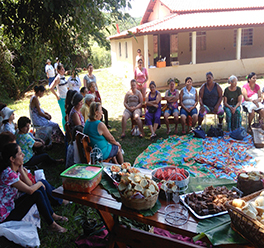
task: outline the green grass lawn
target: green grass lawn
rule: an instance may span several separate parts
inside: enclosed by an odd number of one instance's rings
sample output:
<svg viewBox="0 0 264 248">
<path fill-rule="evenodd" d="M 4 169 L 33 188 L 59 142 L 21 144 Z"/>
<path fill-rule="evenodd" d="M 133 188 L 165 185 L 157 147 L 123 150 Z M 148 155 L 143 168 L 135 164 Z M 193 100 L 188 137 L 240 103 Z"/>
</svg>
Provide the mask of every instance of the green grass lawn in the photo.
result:
<svg viewBox="0 0 264 248">
<path fill-rule="evenodd" d="M 121 144 L 125 153 L 124 154 L 124 160 L 133 164 L 137 156 L 146 149 L 151 142 L 149 138 L 150 133 L 147 127 L 144 127 L 146 137 L 142 139 L 130 135 L 131 123 L 129 120 L 127 126 L 126 138 L 123 140 L 120 139 L 121 131 L 121 120 L 124 109 L 123 102 L 125 94 L 130 87 L 128 81 L 122 81 L 122 79 L 112 75 L 110 69 L 94 71 L 104 107 L 108 110 L 110 122 L 112 129 L 110 130 L 113 135 Z M 56 213 L 68 216 L 70 221 L 64 225 L 62 225 L 70 230 L 65 234 L 49 233 L 46 229 L 46 225 L 44 221 L 42 221 L 42 227 L 39 231 L 39 234 L 41 242 L 41 247 L 76 247 L 74 242 L 78 236 L 82 234 L 82 229 L 78 222 L 74 221 L 74 217 L 79 214 L 84 207 L 74 203 L 69 205 L 55 208 Z M 61 114 L 58 104 L 54 95 L 47 91 L 45 95 L 40 100 L 41 106 L 44 110 L 52 115 L 52 120 L 60 124 L 61 126 Z M 30 98 L 33 94 L 33 91 L 27 93 L 25 98 L 15 102 L 11 102 L 7 105 L 12 109 L 15 109 L 16 122 L 20 116 L 29 116 L 29 102 Z M 55 167 L 49 167 L 47 166 L 44 168 L 46 177 L 49 182 L 56 187 L 61 185 L 60 173 L 65 169 L 65 165 L 62 164 Z M 65 149 L 64 145 L 54 145 L 52 150 L 48 152 L 52 157 L 57 158 L 65 157 Z M 157 132 L 158 138 L 167 138 L 166 130 L 166 126 L 164 124 Z M 8 242 L 2 238 L 0 240 L 0 247 L 18 247 L 11 242 Z M 263 86 L 264 82 L 263 79 L 259 79 L 258 84 Z M 213 118 L 206 119 L 209 126 L 212 122 Z M 227 86 L 227 82 L 220 85 L 224 90 Z M 241 81 L 238 84 L 241 88 L 245 81 Z M 82 82 L 85 73 L 81 73 L 80 76 Z M 178 130 L 181 131 L 181 127 L 180 124 Z"/>
</svg>

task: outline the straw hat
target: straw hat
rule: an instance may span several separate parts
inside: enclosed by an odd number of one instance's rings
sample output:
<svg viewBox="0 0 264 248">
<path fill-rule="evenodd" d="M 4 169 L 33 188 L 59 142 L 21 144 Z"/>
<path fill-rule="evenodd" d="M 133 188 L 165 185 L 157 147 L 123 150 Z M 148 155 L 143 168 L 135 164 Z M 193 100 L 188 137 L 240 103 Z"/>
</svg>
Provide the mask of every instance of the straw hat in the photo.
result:
<svg viewBox="0 0 264 248">
<path fill-rule="evenodd" d="M 49 59 L 47 59 L 46 64 L 50 62 L 52 61 Z"/>
<path fill-rule="evenodd" d="M 5 107 L 1 110 L 1 115 L 3 118 L 3 122 L 5 120 L 9 120 L 10 117 L 14 111 L 14 110 L 9 109 L 11 108 Z"/>
</svg>

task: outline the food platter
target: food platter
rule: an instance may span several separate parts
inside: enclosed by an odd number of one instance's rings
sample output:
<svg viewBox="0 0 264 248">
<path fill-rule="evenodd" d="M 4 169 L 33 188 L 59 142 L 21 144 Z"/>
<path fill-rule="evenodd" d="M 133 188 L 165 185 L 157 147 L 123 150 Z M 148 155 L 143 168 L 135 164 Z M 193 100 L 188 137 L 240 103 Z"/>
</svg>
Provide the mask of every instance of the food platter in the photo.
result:
<svg viewBox="0 0 264 248">
<path fill-rule="evenodd" d="M 214 214 L 203 215 L 203 216 L 197 214 L 185 201 L 186 196 L 192 194 L 190 193 L 188 194 L 180 195 L 180 199 L 181 201 L 187 209 L 191 210 L 190 211 L 196 218 L 201 219 L 205 219 L 217 216 L 223 215 L 228 213 L 228 211 L 224 211 Z M 197 191 L 199 192 L 195 192 L 196 194 L 204 192 L 202 191 Z"/>
<path fill-rule="evenodd" d="M 104 168 L 103 170 L 106 175 L 107 173 L 107 175 L 113 182 L 118 183 L 119 183 L 119 181 L 115 179 L 118 179 L 114 177 L 112 172 L 111 169 L 111 168 L 113 165 L 120 168 L 120 171 L 122 171 L 121 166 L 116 164 L 104 163 L 103 162 Z M 149 175 L 150 179 L 151 177 L 151 171 L 147 169 L 139 168 L 134 168 L 136 169 L 141 173 L 145 175 Z M 130 167 L 133 168 L 135 167 Z"/>
</svg>

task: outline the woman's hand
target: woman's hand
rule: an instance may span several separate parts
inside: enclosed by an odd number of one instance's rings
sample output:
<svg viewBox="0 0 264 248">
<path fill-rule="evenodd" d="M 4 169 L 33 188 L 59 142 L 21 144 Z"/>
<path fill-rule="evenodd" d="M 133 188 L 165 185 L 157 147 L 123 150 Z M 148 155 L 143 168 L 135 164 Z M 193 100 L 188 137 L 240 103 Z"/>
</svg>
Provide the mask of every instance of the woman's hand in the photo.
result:
<svg viewBox="0 0 264 248">
<path fill-rule="evenodd" d="M 44 189 L 45 191 L 46 189 L 46 188 L 44 184 L 40 181 L 37 182 L 37 183 L 39 186 L 40 189 L 41 185 Z"/>
<path fill-rule="evenodd" d="M 121 149 L 121 144 L 118 142 L 116 142 L 118 147 Z"/>
<path fill-rule="evenodd" d="M 230 109 L 232 114 L 235 114 L 236 108 L 235 107 L 231 107 Z"/>
<path fill-rule="evenodd" d="M 257 99 L 252 101 L 254 102 L 253 103 L 258 107 L 259 107 L 259 103 Z"/>
</svg>

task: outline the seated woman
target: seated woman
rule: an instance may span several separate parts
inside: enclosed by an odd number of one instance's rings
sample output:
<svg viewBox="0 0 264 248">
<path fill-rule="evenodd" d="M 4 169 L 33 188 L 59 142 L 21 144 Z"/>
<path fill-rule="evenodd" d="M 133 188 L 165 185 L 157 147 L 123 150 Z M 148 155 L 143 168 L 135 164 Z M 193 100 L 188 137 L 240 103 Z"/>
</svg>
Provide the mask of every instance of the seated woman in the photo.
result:
<svg viewBox="0 0 264 248">
<path fill-rule="evenodd" d="M 50 157 L 47 153 L 35 154 L 33 150 L 33 148 L 39 148 L 45 145 L 43 143 L 39 141 L 35 141 L 29 133 L 28 133 L 30 128 L 31 120 L 27 117 L 23 116 L 25 117 L 20 117 L 18 121 L 18 132 L 16 132 L 16 140 L 17 142 L 20 146 L 25 156 L 23 162 L 25 167 L 32 167 L 40 163 L 44 163 L 48 165 L 52 165 L 63 162 L 65 160 L 61 159 L 56 160 Z"/>
<path fill-rule="evenodd" d="M 91 104 L 95 99 L 94 95 L 90 94 L 86 94 L 88 95 L 85 95 L 84 99 L 84 103 L 80 110 L 84 118 L 84 122 L 85 122 L 89 119 L 89 115 L 90 107 Z"/>
<path fill-rule="evenodd" d="M 248 132 L 250 133 L 252 132 L 251 127 L 251 123 L 254 117 L 255 113 L 255 111 L 260 114 L 259 115 L 260 123 L 263 124 L 264 114 L 264 106 L 261 102 L 261 92 L 260 87 L 256 82 L 257 77 L 255 73 L 251 72 L 247 77 L 248 83 L 245 84 L 242 88 L 242 92 L 244 99 L 242 105 L 246 107 L 248 111 L 249 115 L 248 116 L 248 123 L 249 121 Z"/>
<path fill-rule="evenodd" d="M 178 117 L 179 113 L 178 108 L 179 92 L 175 87 L 175 83 L 173 79 L 171 79 L 169 83 L 169 90 L 166 91 L 165 96 L 165 100 L 167 100 L 167 108 L 165 111 L 164 115 L 165 123 L 167 127 L 167 134 L 171 133 L 170 132 L 169 124 L 169 120 L 168 119 L 170 115 L 173 115 L 174 117 L 175 128 L 174 133 L 177 134 Z"/>
<path fill-rule="evenodd" d="M 2 112 L 2 117 L 3 131 L 8 131 L 14 134 L 15 134 L 15 126 L 14 122 L 13 122 L 15 118 L 14 111 L 7 107 L 4 107 L 1 112 Z"/>
<path fill-rule="evenodd" d="M 237 77 L 233 75 L 228 78 L 228 83 L 231 85 L 225 89 L 224 94 L 224 110 L 226 114 L 226 118 L 227 126 L 228 131 L 231 131 L 240 127 L 242 119 L 241 114 L 241 108 L 240 106 L 242 102 L 242 95 L 241 88 L 237 86 Z"/>
<path fill-rule="evenodd" d="M 185 80 L 185 87 L 181 90 L 180 95 L 180 102 L 181 108 L 180 112 L 182 129 L 182 134 L 183 134 L 187 133 L 185 132 L 186 120 L 190 118 L 191 122 L 187 124 L 191 124 L 192 128 L 193 127 L 195 126 L 198 119 L 198 114 L 196 106 L 197 106 L 198 102 L 198 95 L 197 91 L 192 85 L 192 78 L 188 76 Z"/>
<path fill-rule="evenodd" d="M 11 220 L 18 221 L 22 220 L 23 218 L 34 204 L 36 204 L 39 212 L 49 226 L 49 229 L 56 232 L 63 233 L 67 232 L 67 230 L 56 223 L 55 221 L 60 220 L 66 221 L 69 220 L 65 217 L 55 214 L 51 207 L 48 197 L 45 190 L 45 185 L 40 181 L 35 184 L 28 186 L 28 179 L 25 173 L 23 166 L 23 161 L 24 155 L 19 145 L 14 143 L 11 143 L 6 145 L 3 149 L 2 156 L 2 160 L 0 164 L 0 195 L 1 199 L 0 206 L 0 222 L 11 221 Z M 19 191 L 26 193 L 20 197 L 16 199 L 15 198 L 18 192 Z M 19 179 L 18 173 L 20 173 L 20 177 Z"/>
<path fill-rule="evenodd" d="M 40 108 L 40 105 L 39 98 L 43 97 L 45 91 L 45 87 L 42 85 L 34 87 L 35 95 L 31 97 L 30 102 L 30 114 L 33 124 L 34 125 L 42 127 L 50 127 L 52 128 L 52 132 L 51 137 L 49 137 L 53 142 L 60 143 L 64 143 L 64 135 L 62 131 L 57 123 L 51 121 L 51 115 Z"/>
<path fill-rule="evenodd" d="M 73 130 L 75 126 L 79 126 L 80 125 L 84 127 L 85 121 L 84 123 L 84 118 L 80 110 L 83 104 L 83 96 L 79 93 L 75 93 L 72 99 L 72 104 L 73 106 L 69 114 L 69 123 L 71 135 L 73 132 Z"/>
<path fill-rule="evenodd" d="M 219 122 L 218 128 L 222 128 L 222 124 L 224 115 L 224 111 L 221 105 L 222 99 L 222 90 L 220 86 L 215 82 L 213 80 L 213 75 L 210 71 L 206 73 L 206 78 L 207 82 L 202 85 L 199 92 L 199 97 L 200 109 L 198 119 L 198 125 L 200 126 L 203 120 L 205 115 L 210 113 L 219 115 L 218 116 Z"/>
<path fill-rule="evenodd" d="M 160 92 L 156 90 L 156 85 L 154 81 L 151 81 L 150 85 L 149 83 L 150 92 L 149 92 L 147 97 L 146 98 L 147 111 L 145 115 L 145 123 L 149 128 L 151 132 L 151 134 L 150 139 L 154 139 L 156 137 L 156 133 L 155 133 L 157 129 L 160 125 L 161 107 L 161 96 Z"/>
<path fill-rule="evenodd" d="M 122 118 L 122 131 L 121 138 L 125 138 L 125 133 L 127 120 L 130 118 L 134 118 L 135 119 L 140 131 L 140 137 L 144 136 L 144 133 L 141 119 L 140 118 L 142 110 L 141 111 L 143 99 L 141 92 L 137 89 L 136 79 L 132 79 L 130 83 L 131 84 L 131 88 L 126 94 L 124 100 L 124 105 L 126 109 L 124 111 Z"/>
<path fill-rule="evenodd" d="M 103 154 L 103 160 L 108 159 L 106 158 L 116 157 L 119 164 L 123 164 L 123 156 L 121 151 L 121 147 L 120 143 L 116 141 L 114 137 L 111 134 L 104 123 L 100 121 L 103 113 L 101 103 L 97 102 L 93 102 L 90 107 L 90 111 L 89 120 L 86 121 L 84 128 L 84 134 L 87 134 L 90 138 L 91 145 L 93 148 L 96 144 L 98 148 L 100 148 Z"/>
<path fill-rule="evenodd" d="M 99 102 L 102 103 L 101 97 L 100 96 L 99 91 L 96 90 L 96 84 L 93 82 L 91 82 L 88 87 L 88 94 L 92 94 L 95 98 L 95 102 Z M 106 124 L 107 128 L 111 128 L 111 127 L 108 123 L 108 111 L 104 108 L 102 106 L 102 109 L 105 121 L 105 126 Z"/>
</svg>

